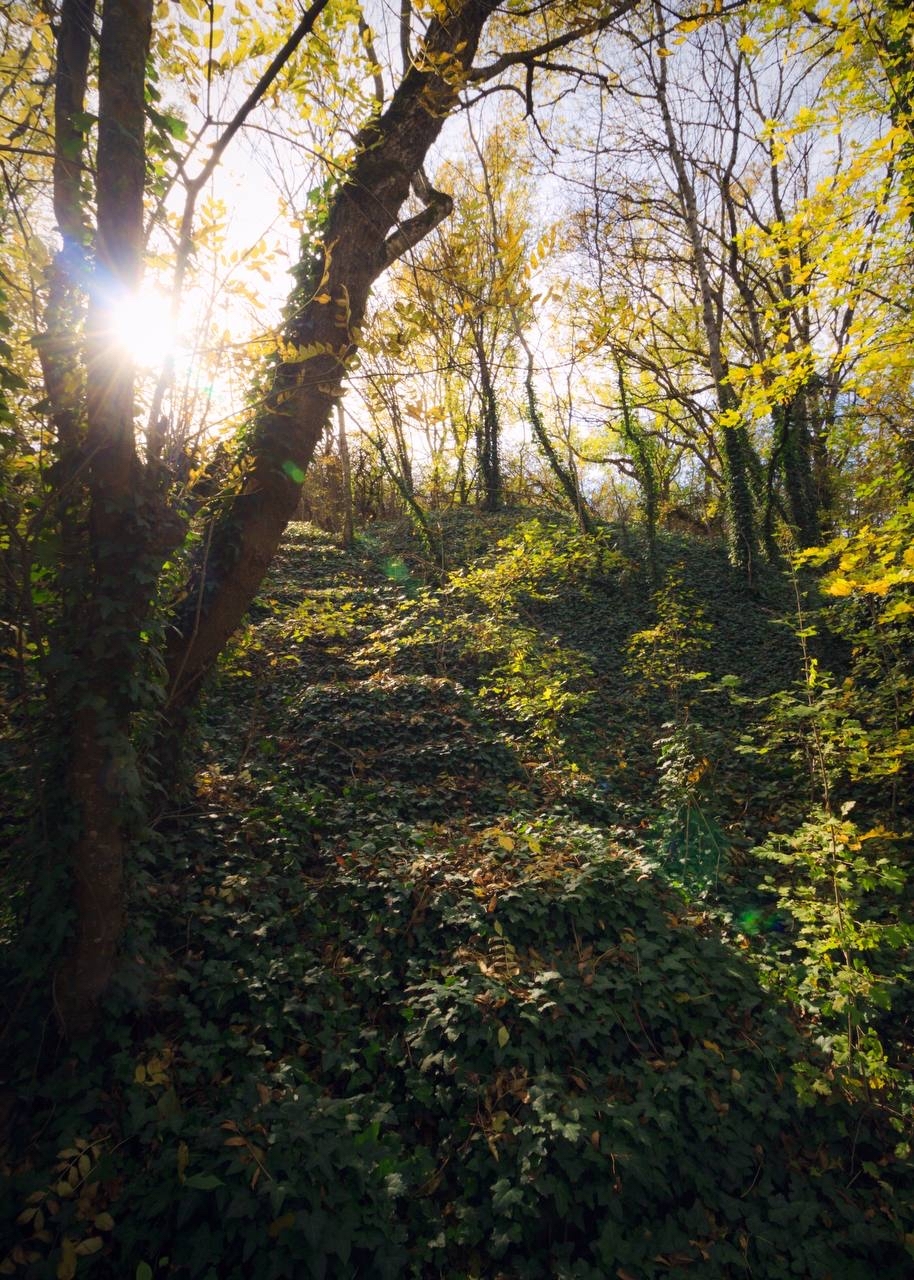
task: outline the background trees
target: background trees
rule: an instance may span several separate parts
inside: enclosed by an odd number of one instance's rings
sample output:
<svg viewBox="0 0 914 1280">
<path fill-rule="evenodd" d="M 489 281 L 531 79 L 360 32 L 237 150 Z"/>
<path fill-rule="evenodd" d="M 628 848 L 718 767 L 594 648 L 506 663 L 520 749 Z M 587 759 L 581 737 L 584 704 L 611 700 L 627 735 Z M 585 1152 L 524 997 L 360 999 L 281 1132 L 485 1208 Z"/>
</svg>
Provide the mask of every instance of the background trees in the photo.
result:
<svg viewBox="0 0 914 1280">
<path fill-rule="evenodd" d="M 894 143 L 879 129 L 876 103 L 863 118 L 848 104 L 839 55 L 821 29 L 783 21 L 775 15 L 692 29 L 667 27 L 662 11 L 653 10 L 653 27 L 633 26 L 634 65 L 617 92 L 640 106 L 636 129 L 605 120 L 602 171 L 594 177 L 581 237 L 598 282 L 590 294 L 593 338 L 638 375 L 632 393 L 646 411 L 659 414 L 653 429 L 680 443 L 712 492 L 727 498 L 736 560 L 745 561 L 758 534 L 771 549 L 775 528 L 786 524 L 801 546 L 811 543 L 832 519 L 846 457 L 840 440 L 853 414 L 857 367 L 864 354 L 856 336 L 875 316 L 862 280 L 893 279 L 899 208 Z M 636 167 L 634 151 L 651 158 L 651 170 Z M 892 326 L 890 303 L 877 321 Z"/>
</svg>

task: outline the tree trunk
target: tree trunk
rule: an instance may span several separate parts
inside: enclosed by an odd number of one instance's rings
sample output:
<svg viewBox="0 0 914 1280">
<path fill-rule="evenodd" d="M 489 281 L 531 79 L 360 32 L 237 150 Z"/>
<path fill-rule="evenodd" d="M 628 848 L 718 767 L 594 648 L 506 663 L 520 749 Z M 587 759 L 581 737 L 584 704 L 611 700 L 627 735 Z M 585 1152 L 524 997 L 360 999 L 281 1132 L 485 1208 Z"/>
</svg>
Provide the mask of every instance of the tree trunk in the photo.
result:
<svg viewBox="0 0 914 1280">
<path fill-rule="evenodd" d="M 828 447 L 830 434 L 834 426 L 837 387 L 825 385 L 820 375 L 814 373 L 807 383 L 805 391 L 805 413 L 809 446 L 814 500 L 820 535 L 827 534 L 833 527 L 836 499 L 833 466 Z"/>
<path fill-rule="evenodd" d="M 779 407 L 777 411 L 782 420 L 781 427 L 783 446 L 781 455 L 784 480 L 791 520 L 800 548 L 812 547 L 819 541 L 821 532 L 819 524 L 814 487 L 805 389 L 801 389 L 790 403 Z"/>
<path fill-rule="evenodd" d="M 328 424 L 357 341 L 371 286 L 394 258 L 427 232 L 450 206 L 442 201 L 393 230 L 414 178 L 456 101 L 463 75 L 470 66 L 485 22 L 496 7 L 494 0 L 465 0 L 444 17 L 431 20 L 422 52 L 416 56 L 385 111 L 360 131 L 350 172 L 332 201 L 318 248 L 300 262 L 285 338 L 298 349 L 296 357 L 279 365 L 253 431 L 248 478 L 215 529 L 206 558 L 197 568 L 168 645 L 169 694 L 166 714 L 172 722 L 179 720 L 255 595 L 298 501 L 300 487 L 317 442 Z"/>
<path fill-rule="evenodd" d="M 500 418 L 496 395 L 481 328 L 474 331 L 474 341 L 480 377 L 481 410 L 477 435 L 477 454 L 480 488 L 480 506 L 483 511 L 494 512 L 500 509 L 502 502 L 502 486 L 500 456 Z"/>
<path fill-rule="evenodd" d="M 77 441 L 88 509 L 88 552 L 80 614 L 59 638 L 58 665 L 67 675 L 57 682 L 69 725 L 67 788 L 70 809 L 62 818 L 66 845 L 73 879 L 74 931 L 55 978 L 55 1003 L 60 1022 L 68 1034 L 79 1034 L 91 1025 L 99 998 L 111 979 L 125 918 L 124 857 L 131 815 L 141 792 L 132 738 L 133 718 L 142 698 L 143 653 L 140 634 L 163 557 L 176 543 L 181 527 L 158 493 L 154 472 L 143 468 L 136 454 L 134 430 L 134 373 L 131 362 L 117 346 L 113 316 L 120 297 L 138 287 L 142 265 L 145 170 L 145 70 L 151 32 L 152 0 L 107 0 L 103 10 L 99 54 L 99 129 L 97 159 L 97 227 L 94 268 L 89 288 L 85 401 L 85 442 Z M 77 19 L 84 18 L 86 5 L 76 5 Z M 66 132 L 57 145 L 67 149 Z"/>
<path fill-rule="evenodd" d="M 61 542 L 61 569 L 56 580 L 60 599 L 60 614 L 54 642 L 62 650 L 71 645 L 88 589 L 86 502 L 78 478 L 84 458 L 85 434 L 84 406 L 85 378 L 79 335 L 85 320 L 90 234 L 84 213 L 82 191 L 85 139 L 73 122 L 85 110 L 92 27 L 95 10 L 94 0 L 64 0 L 57 29 L 54 104 L 53 208 L 62 243 L 50 267 L 44 331 L 36 341 L 54 432 L 56 458 L 50 473 L 56 496 L 54 510 Z"/>
<path fill-rule="evenodd" d="M 618 359 L 616 363 L 623 428 L 623 437 L 632 451 L 637 480 L 642 490 L 648 546 L 649 569 L 654 587 L 658 588 L 660 584 L 659 566 L 657 551 L 658 499 L 655 468 L 643 434 L 630 410 L 622 360 Z"/>
<path fill-rule="evenodd" d="M 343 514 L 342 545 L 349 550 L 354 544 L 353 502 L 351 469 L 345 418 L 345 412 L 342 402 L 338 402 L 338 435 L 340 459 Z"/>
<path fill-rule="evenodd" d="M 579 527 L 583 533 L 591 534 L 594 528 L 593 521 L 575 472 L 563 465 L 548 435 L 541 414 L 534 384 L 534 369 L 532 352 L 527 349 L 528 360 L 525 381 L 528 420 L 545 459 L 556 477 L 575 515 Z"/>
<path fill-rule="evenodd" d="M 587 534 L 592 533 L 594 526 L 590 511 L 579 485 L 577 474 L 570 466 L 566 468 L 562 463 L 547 433 L 539 407 L 534 381 L 535 364 L 533 352 L 525 337 L 517 309 L 512 309 L 512 321 L 516 337 L 526 356 L 525 388 L 528 420 L 541 450 L 558 481 L 575 514 L 580 530 Z"/>
</svg>

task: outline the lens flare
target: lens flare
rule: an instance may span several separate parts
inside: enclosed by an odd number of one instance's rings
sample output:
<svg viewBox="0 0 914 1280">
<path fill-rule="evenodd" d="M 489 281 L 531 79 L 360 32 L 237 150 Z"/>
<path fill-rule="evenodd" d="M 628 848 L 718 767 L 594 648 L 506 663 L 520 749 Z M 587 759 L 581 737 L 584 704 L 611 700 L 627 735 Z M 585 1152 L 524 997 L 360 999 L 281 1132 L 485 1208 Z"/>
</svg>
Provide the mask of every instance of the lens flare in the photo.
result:
<svg viewBox="0 0 914 1280">
<path fill-rule="evenodd" d="M 113 336 L 121 350 L 132 360 L 139 370 L 153 370 L 161 367 L 175 352 L 177 341 L 169 300 L 161 293 L 152 289 L 143 289 L 118 301 L 113 310 L 112 321 Z"/>
</svg>

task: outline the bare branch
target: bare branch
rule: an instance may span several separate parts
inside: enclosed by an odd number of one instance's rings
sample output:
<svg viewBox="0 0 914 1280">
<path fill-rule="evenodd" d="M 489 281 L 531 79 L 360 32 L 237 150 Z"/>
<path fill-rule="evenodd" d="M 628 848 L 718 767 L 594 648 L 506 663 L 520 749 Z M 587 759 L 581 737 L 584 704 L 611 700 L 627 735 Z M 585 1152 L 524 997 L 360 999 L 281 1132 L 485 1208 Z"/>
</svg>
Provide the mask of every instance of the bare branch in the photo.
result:
<svg viewBox="0 0 914 1280">
<path fill-rule="evenodd" d="M 609 13 L 586 23 L 532 48 L 504 54 L 488 65 L 471 70 L 468 76 L 469 83 L 483 83 L 494 78 L 512 67 L 520 65 L 528 68 L 536 64 L 544 57 L 589 36 L 604 31 L 617 20 L 635 8 L 638 0 L 625 0 Z"/>
<path fill-rule="evenodd" d="M 449 194 L 438 191 L 431 187 L 424 172 L 420 170 L 413 182 L 414 191 L 425 204 L 425 208 L 418 214 L 404 221 L 386 240 L 382 249 L 383 269 L 386 269 L 421 241 L 453 211 L 453 199 Z"/>
<path fill-rule="evenodd" d="M 359 34 L 372 65 L 373 84 L 375 93 L 375 98 L 378 104 L 378 110 L 382 109 L 385 99 L 385 93 L 383 76 L 375 47 L 372 29 L 365 19 L 363 11 L 360 5 L 359 10 L 358 26 Z"/>
</svg>

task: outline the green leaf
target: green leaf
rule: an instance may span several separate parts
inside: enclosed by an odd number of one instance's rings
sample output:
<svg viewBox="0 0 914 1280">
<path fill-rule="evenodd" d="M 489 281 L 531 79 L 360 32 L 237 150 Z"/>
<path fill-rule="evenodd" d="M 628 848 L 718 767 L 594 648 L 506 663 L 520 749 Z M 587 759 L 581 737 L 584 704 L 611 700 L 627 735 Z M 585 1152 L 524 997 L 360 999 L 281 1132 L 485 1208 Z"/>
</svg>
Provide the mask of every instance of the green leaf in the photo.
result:
<svg viewBox="0 0 914 1280">
<path fill-rule="evenodd" d="M 183 119 L 165 112 L 162 118 L 164 127 L 169 134 L 178 141 L 185 141 L 187 138 L 187 124 Z"/>
<path fill-rule="evenodd" d="M 86 134 L 98 120 L 97 115 L 87 112 L 74 112 L 70 117 L 70 122 L 75 130 L 82 134 Z"/>
<path fill-rule="evenodd" d="M 198 1174 L 187 1178 L 184 1185 L 191 1188 L 203 1191 L 208 1191 L 216 1189 L 225 1185 L 224 1182 L 214 1175 L 208 1174 Z"/>
</svg>

